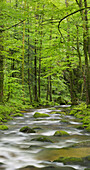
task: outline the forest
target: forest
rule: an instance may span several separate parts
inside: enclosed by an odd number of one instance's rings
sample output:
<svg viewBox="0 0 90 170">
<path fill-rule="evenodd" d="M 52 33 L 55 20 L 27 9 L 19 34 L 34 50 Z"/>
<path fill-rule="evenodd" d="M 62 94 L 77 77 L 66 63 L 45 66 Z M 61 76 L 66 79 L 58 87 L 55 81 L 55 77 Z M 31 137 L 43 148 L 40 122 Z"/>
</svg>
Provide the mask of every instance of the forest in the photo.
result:
<svg viewBox="0 0 90 170">
<path fill-rule="evenodd" d="M 89 170 L 90 168 L 90 0 L 1 0 L 0 3 L 0 169 L 5 170 L 50 170 Z"/>
<path fill-rule="evenodd" d="M 0 3 L 0 58 L 0 109 L 1 121 L 2 119 L 2 114 L 8 112 L 17 112 L 18 109 L 22 109 L 42 106 L 66 104 L 77 105 L 83 102 L 88 108 L 90 104 L 90 29 L 90 0 L 67 0 L 63 1 L 55 0 L 41 0 L 33 0 L 29 2 L 28 0 L 2 0 Z"/>
</svg>

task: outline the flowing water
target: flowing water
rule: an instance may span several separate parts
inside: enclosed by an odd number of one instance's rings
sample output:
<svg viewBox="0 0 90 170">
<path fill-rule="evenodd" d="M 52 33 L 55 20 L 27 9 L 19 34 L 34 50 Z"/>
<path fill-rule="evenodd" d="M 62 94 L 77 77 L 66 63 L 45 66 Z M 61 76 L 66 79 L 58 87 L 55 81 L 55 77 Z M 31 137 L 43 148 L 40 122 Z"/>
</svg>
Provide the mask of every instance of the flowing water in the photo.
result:
<svg viewBox="0 0 90 170">
<path fill-rule="evenodd" d="M 0 170 L 20 170 L 18 169 L 24 170 L 51 169 L 72 170 L 70 169 L 84 170 L 87 166 L 87 165 L 79 165 L 78 163 L 73 165 L 64 165 L 61 161 L 60 163 L 52 162 L 56 159 L 60 157 L 85 157 L 89 155 L 90 155 L 90 147 L 81 147 L 73 148 L 69 146 L 71 146 L 82 141 L 89 141 L 90 143 L 90 134 L 83 130 L 77 129 L 77 125 L 78 125 L 82 124 L 74 117 L 63 114 L 59 114 L 55 112 L 57 111 L 61 112 L 63 111 L 67 112 L 68 107 L 70 106 L 60 106 L 59 108 L 57 107 L 38 109 L 33 109 L 29 112 L 23 113 L 25 117 L 20 117 L 16 118 L 12 121 L 7 122 L 9 129 L 5 131 L 0 131 Z M 36 133 L 23 133 L 19 131 L 22 126 L 28 126 L 32 128 L 35 128 Z M 57 130 L 63 130 L 69 133 L 71 135 L 63 137 L 59 137 L 53 136 L 54 134 Z M 40 136 L 45 136 L 50 138 L 53 142 L 54 143 L 37 141 L 32 140 Z M 50 117 L 40 118 L 34 118 L 33 116 L 35 112 L 45 113 L 49 113 Z M 62 123 L 62 119 L 67 120 L 68 123 L 67 123 L 63 121 Z M 90 166 L 88 163 L 88 169 Z"/>
</svg>

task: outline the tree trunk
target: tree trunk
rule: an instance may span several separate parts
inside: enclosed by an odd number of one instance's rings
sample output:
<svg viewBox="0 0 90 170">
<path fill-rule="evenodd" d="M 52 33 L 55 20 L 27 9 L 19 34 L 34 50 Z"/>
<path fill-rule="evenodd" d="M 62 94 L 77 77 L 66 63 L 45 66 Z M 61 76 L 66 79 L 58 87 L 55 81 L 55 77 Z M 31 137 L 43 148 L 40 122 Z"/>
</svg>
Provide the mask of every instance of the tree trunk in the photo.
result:
<svg viewBox="0 0 90 170">
<path fill-rule="evenodd" d="M 0 102 L 3 102 L 3 85 L 4 79 L 3 66 L 3 53 L 2 55 L 3 47 L 3 36 L 1 32 L 0 35 Z M 2 24 L 0 27 L 3 28 Z M 2 17 L 0 13 L 1 19 Z"/>
<path fill-rule="evenodd" d="M 32 96 L 31 89 L 30 76 L 30 67 L 29 69 L 30 65 L 30 51 L 29 44 L 30 46 L 29 37 L 29 32 L 30 32 L 28 27 L 28 80 L 29 93 L 30 99 L 30 103 L 32 103 Z M 29 18 L 28 20 L 28 25 L 29 27 Z"/>
<path fill-rule="evenodd" d="M 0 46 L 0 102 L 3 102 L 3 84 L 4 80 L 3 67 L 3 57 L 2 53 L 3 49 L 2 42 L 2 38 L 0 34 L 0 43 L 1 41 Z"/>
<path fill-rule="evenodd" d="M 86 100 L 87 104 L 90 104 L 90 71 L 88 57 L 88 53 L 89 55 L 89 59 L 90 57 L 89 49 L 90 45 L 88 32 L 88 22 L 87 13 L 87 9 L 85 9 L 85 24 L 83 30 L 83 45 L 85 60 L 85 67 L 86 81 Z M 84 0 L 84 6 L 87 7 L 87 0 Z"/>
<path fill-rule="evenodd" d="M 73 83 L 73 79 L 74 75 L 73 71 L 71 67 L 70 58 L 69 60 L 70 57 L 68 53 L 68 50 L 70 53 L 70 48 L 68 44 L 69 44 L 70 40 L 70 36 L 69 29 L 70 26 L 69 25 L 68 18 L 67 21 L 67 44 L 68 42 L 67 47 L 67 59 L 69 70 L 68 68 L 70 82 L 70 92 L 71 100 L 72 104 L 75 104 L 76 103 L 75 98 L 74 90 Z M 68 5 L 68 0 L 65 0 L 66 7 L 68 7 L 69 3 Z"/>
<path fill-rule="evenodd" d="M 52 85 L 51 74 L 49 77 L 50 90 L 50 101 L 52 101 Z"/>
<path fill-rule="evenodd" d="M 47 77 L 47 91 L 46 100 L 48 100 L 49 94 L 49 77 Z"/>
<path fill-rule="evenodd" d="M 33 100 L 38 101 L 37 92 L 37 48 L 36 43 L 37 45 L 37 39 L 35 39 L 35 54 L 34 63 L 35 73 L 34 77 L 35 75 L 35 84 L 34 88 L 35 94 L 35 99 Z"/>
</svg>

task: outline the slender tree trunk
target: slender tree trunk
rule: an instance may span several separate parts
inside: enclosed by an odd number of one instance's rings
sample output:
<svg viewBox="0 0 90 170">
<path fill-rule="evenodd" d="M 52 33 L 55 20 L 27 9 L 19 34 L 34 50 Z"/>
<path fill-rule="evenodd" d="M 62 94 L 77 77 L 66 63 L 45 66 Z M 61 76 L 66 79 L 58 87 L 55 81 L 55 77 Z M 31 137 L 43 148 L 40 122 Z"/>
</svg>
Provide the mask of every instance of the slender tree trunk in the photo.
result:
<svg viewBox="0 0 90 170">
<path fill-rule="evenodd" d="M 47 89 L 46 100 L 48 100 L 49 94 L 49 75 L 47 78 Z"/>
<path fill-rule="evenodd" d="M 29 36 L 29 32 L 30 32 L 28 27 L 28 80 L 29 93 L 30 99 L 30 103 L 32 103 L 32 96 L 31 89 L 30 76 L 30 67 L 29 69 L 30 65 L 30 49 L 29 45 L 30 47 Z M 29 27 L 29 18 L 28 20 L 28 25 Z"/>
<path fill-rule="evenodd" d="M 70 59 L 68 58 L 70 58 L 69 55 L 70 54 L 67 54 L 67 58 L 69 69 L 68 68 L 70 82 L 70 90 L 71 100 L 72 104 L 75 104 L 75 97 L 73 83 L 73 78 L 74 76 L 73 71 L 71 67 Z M 70 26 L 69 25 L 68 18 L 67 20 L 67 25 L 68 29 L 67 27 L 67 32 L 68 36 L 67 34 L 67 40 L 68 44 L 69 44 L 70 40 L 70 36 L 69 29 Z M 69 3 L 68 5 L 68 0 L 65 0 L 66 7 L 68 7 Z M 67 44 L 67 51 L 71 52 L 70 51 L 70 48 Z"/>
<path fill-rule="evenodd" d="M 39 64 L 39 70 L 38 83 L 38 95 L 40 100 L 41 95 L 41 91 L 40 87 L 41 83 L 40 81 L 41 73 L 41 51 L 40 51 Z"/>
<path fill-rule="evenodd" d="M 83 23 L 83 48 L 85 59 L 85 74 L 83 78 L 85 83 L 86 95 L 86 103 L 89 104 L 90 104 L 90 68 L 89 64 L 90 56 L 90 37 L 88 31 L 89 33 L 88 26 L 88 20 L 87 13 L 87 9 L 84 10 L 86 11 L 81 11 L 81 15 Z M 76 0 L 76 2 L 81 9 L 82 6 L 83 8 L 83 4 L 85 8 L 87 8 L 87 0 L 84 0 L 84 5 L 82 2 L 82 0 L 79 1 L 79 2 Z M 89 58 L 88 60 L 88 56 L 89 54 Z"/>
<path fill-rule="evenodd" d="M 3 88 L 4 78 L 3 67 L 4 63 L 3 60 L 4 60 L 2 52 L 4 47 L 3 46 L 3 35 L 4 34 L 0 33 L 0 102 L 3 102 Z M 3 25 L 0 26 L 2 29 L 3 27 Z M 0 16 L 2 19 L 1 13 Z"/>
<path fill-rule="evenodd" d="M 50 88 L 50 101 L 52 101 L 52 82 L 51 75 L 49 76 Z"/>
<path fill-rule="evenodd" d="M 41 56 L 42 56 L 42 52 L 41 51 L 42 51 L 42 25 L 41 25 L 41 31 L 40 34 L 41 34 L 41 39 L 40 39 L 40 55 L 39 55 L 38 95 L 40 100 L 41 95 Z M 40 20 L 42 20 L 42 18 L 40 17 Z M 41 21 L 42 22 L 42 21 Z M 42 24 L 42 23 L 41 23 Z"/>
<path fill-rule="evenodd" d="M 38 101 L 37 92 L 37 39 L 35 39 L 35 54 L 34 63 L 35 73 L 34 77 L 35 75 L 35 84 L 34 88 L 35 92 L 35 101 Z"/>
<path fill-rule="evenodd" d="M 25 48 L 25 21 L 23 21 L 23 43 L 22 56 L 22 84 L 23 98 L 23 103 L 25 103 L 24 98 L 24 62 Z M 25 0 L 24 5 L 24 16 L 25 14 L 26 4 L 26 0 Z"/>
<path fill-rule="evenodd" d="M 79 45 L 79 37 L 78 30 L 79 32 L 78 25 L 76 25 L 77 31 L 77 51 L 79 59 L 79 66 L 82 73 L 82 66 L 81 55 Z"/>
<path fill-rule="evenodd" d="M 90 104 L 90 71 L 88 57 L 88 53 L 89 55 L 89 59 L 90 57 L 89 49 L 90 45 L 88 32 L 88 22 L 87 13 L 87 9 L 85 9 L 85 23 L 83 31 L 83 45 L 85 60 L 85 66 L 86 80 L 86 97 L 87 101 L 86 99 L 87 104 Z M 84 6 L 87 7 L 87 0 L 84 0 Z"/>
<path fill-rule="evenodd" d="M 2 42 L 2 35 L 0 35 L 0 102 L 3 102 L 3 84 L 4 80 L 3 67 L 3 57 L 2 53 L 3 49 Z"/>
</svg>

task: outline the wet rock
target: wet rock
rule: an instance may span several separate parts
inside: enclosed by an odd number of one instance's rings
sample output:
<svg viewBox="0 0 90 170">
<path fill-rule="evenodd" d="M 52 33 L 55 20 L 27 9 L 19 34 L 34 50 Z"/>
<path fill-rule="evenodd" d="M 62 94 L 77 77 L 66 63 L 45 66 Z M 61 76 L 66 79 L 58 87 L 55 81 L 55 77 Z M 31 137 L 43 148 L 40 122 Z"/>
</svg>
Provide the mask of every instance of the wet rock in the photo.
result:
<svg viewBox="0 0 90 170">
<path fill-rule="evenodd" d="M 48 114 L 44 113 L 35 112 L 36 113 L 32 116 L 35 118 L 44 117 L 50 117 Z"/>
<path fill-rule="evenodd" d="M 65 164 L 72 164 L 70 165 L 77 164 L 83 164 L 83 159 L 82 158 L 72 157 L 60 157 L 56 160 L 53 161 L 56 162 L 63 162 Z"/>
<path fill-rule="evenodd" d="M 60 122 L 60 123 L 69 124 L 70 124 L 68 120 L 64 119 L 63 118 Z"/>
<path fill-rule="evenodd" d="M 82 129 L 80 130 L 84 129 L 83 125 L 79 125 L 78 124 L 77 129 Z"/>
<path fill-rule="evenodd" d="M 5 125 L 0 125 L 0 130 L 7 130 L 9 128 Z"/>
<path fill-rule="evenodd" d="M 33 127 L 33 129 L 40 130 L 43 128 L 36 126 L 38 127 Z"/>
<path fill-rule="evenodd" d="M 15 117 L 23 117 L 24 115 L 20 113 L 16 113 L 12 116 Z"/>
<path fill-rule="evenodd" d="M 84 142 L 77 143 L 72 145 L 72 147 L 80 148 L 81 147 L 90 147 L 90 141 L 82 141 Z"/>
<path fill-rule="evenodd" d="M 47 142 L 53 143 L 53 141 L 49 138 L 44 136 L 40 136 L 40 137 L 32 139 L 32 141 L 36 141 Z"/>
<path fill-rule="evenodd" d="M 78 164 L 82 166 L 86 166 L 88 169 L 90 166 L 90 156 L 86 156 L 88 157 L 80 157 L 82 158 L 76 157 L 60 157 L 52 162 L 63 162 L 63 164 L 68 165 L 68 164 L 73 165 Z"/>
<path fill-rule="evenodd" d="M 7 168 L 3 167 L 6 165 L 4 163 L 0 162 L 0 170 L 5 170 Z"/>
<path fill-rule="evenodd" d="M 35 133 L 35 130 L 30 128 L 31 127 L 25 126 L 21 128 L 20 131 L 20 132 L 27 133 Z"/>
<path fill-rule="evenodd" d="M 32 166 L 27 166 L 23 168 L 19 168 L 18 170 L 76 170 L 74 168 L 70 167 L 61 167 L 49 166 L 41 168 L 36 167 Z"/>
<path fill-rule="evenodd" d="M 54 134 L 54 136 L 69 136 L 69 135 L 66 131 L 60 130 L 61 131 L 56 131 Z"/>
</svg>

